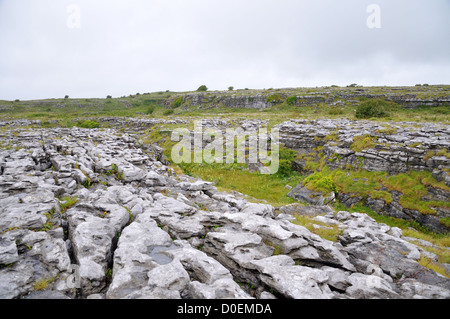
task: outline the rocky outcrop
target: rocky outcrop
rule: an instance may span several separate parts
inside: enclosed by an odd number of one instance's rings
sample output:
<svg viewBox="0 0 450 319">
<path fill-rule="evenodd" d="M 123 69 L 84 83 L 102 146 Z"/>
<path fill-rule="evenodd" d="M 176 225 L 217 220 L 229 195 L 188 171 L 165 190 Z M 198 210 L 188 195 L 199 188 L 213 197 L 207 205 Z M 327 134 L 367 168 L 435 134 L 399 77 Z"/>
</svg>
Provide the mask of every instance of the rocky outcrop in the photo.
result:
<svg viewBox="0 0 450 319">
<path fill-rule="evenodd" d="M 450 176 L 448 172 L 450 168 L 449 138 L 450 132 L 447 124 L 426 123 L 354 121 L 345 119 L 338 120 L 290 120 L 276 126 L 280 133 L 280 142 L 289 148 L 297 151 L 299 155 L 292 165 L 294 169 L 305 175 L 320 171 L 325 167 L 346 172 L 366 171 L 371 172 L 387 172 L 386 177 L 420 171 L 430 172 L 422 186 L 424 194 L 417 201 L 433 203 L 440 202 L 429 208 L 419 209 L 416 204 L 404 204 L 404 194 L 398 190 L 378 184 L 374 185 L 372 191 L 378 190 L 373 194 L 371 192 L 359 193 L 339 189 L 325 193 L 308 188 L 301 183 L 287 195 L 302 202 L 314 205 L 321 205 L 333 202 L 337 199 L 347 207 L 362 203 L 380 214 L 417 222 L 435 232 L 445 233 L 449 231 L 446 220 L 450 217 L 450 211 L 447 204 L 450 196 Z M 195 142 L 199 135 L 191 131 L 191 148 L 195 149 L 197 144 L 204 148 L 213 140 L 206 130 L 210 128 L 221 131 L 225 137 L 227 128 L 239 128 L 246 132 L 257 133 L 259 129 L 267 127 L 268 122 L 259 120 L 226 120 L 213 118 L 201 121 L 204 129 L 202 143 Z M 250 148 L 245 148 L 246 168 L 251 172 L 265 173 L 268 167 L 261 163 L 250 163 Z M 267 131 L 270 135 L 275 131 Z"/>
<path fill-rule="evenodd" d="M 360 170 L 374 172 L 386 172 L 390 175 L 395 175 L 417 171 L 425 171 L 432 172 L 432 176 L 445 185 L 437 188 L 431 184 L 426 185 L 428 195 L 420 200 L 448 202 L 450 195 L 449 188 L 450 150 L 450 129 L 448 125 L 427 123 L 377 123 L 366 121 L 341 120 L 293 120 L 285 122 L 278 126 L 280 133 L 280 141 L 288 147 L 297 151 L 301 154 L 294 164 L 295 169 L 307 174 L 311 173 L 319 166 L 319 162 L 326 164 L 329 168 L 350 171 Z M 341 203 L 349 207 L 361 202 L 382 214 L 398 218 L 416 221 L 436 232 L 448 232 L 448 228 L 439 221 L 450 216 L 450 211 L 445 206 L 437 209 L 432 213 L 425 214 L 408 206 L 404 207 L 401 202 L 402 193 L 383 187 L 381 191 L 390 193 L 388 200 L 374 196 L 365 196 L 355 193 L 338 192 L 337 197 Z M 334 196 L 309 190 L 300 184 L 296 189 L 291 191 L 290 196 L 304 202 L 312 204 L 328 202 L 334 200 Z"/>
<path fill-rule="evenodd" d="M 450 128 L 446 124 L 423 123 L 395 123 L 383 122 L 377 123 L 366 121 L 340 120 L 293 120 L 285 122 L 278 126 L 280 133 L 280 141 L 288 147 L 298 151 L 302 154 L 307 154 L 318 151 L 314 148 L 320 147 L 322 152 L 326 155 L 327 164 L 332 168 L 343 168 L 348 166 L 369 171 L 384 171 L 394 174 L 415 170 L 425 170 L 432 171 L 436 169 L 440 170 L 450 168 L 450 159 L 446 150 L 450 149 Z"/>
<path fill-rule="evenodd" d="M 294 89 L 294 88 L 259 90 L 242 90 L 226 92 L 222 91 L 198 92 L 175 94 L 168 99 L 164 101 L 166 107 L 178 107 L 187 108 L 191 107 L 205 109 L 221 107 L 232 108 L 264 109 L 270 107 L 286 102 L 291 105 L 299 107 L 311 106 L 325 104 L 331 106 L 342 106 L 346 104 L 357 106 L 362 99 L 381 99 L 395 103 L 406 108 L 415 108 L 421 106 L 425 106 L 434 107 L 438 106 L 449 105 L 450 99 L 446 87 L 421 86 L 419 87 L 384 87 L 380 90 L 376 88 L 365 88 L 361 87 L 353 88 L 346 88 L 330 87 L 326 88 Z"/>
<path fill-rule="evenodd" d="M 221 193 L 210 183 L 175 174 L 171 168 L 156 160 L 154 154 L 145 153 L 137 137 L 110 129 L 61 129 L 15 129 L 14 134 L 4 130 L 1 137 L 9 146 L 0 152 L 0 298 L 108 298 L 112 299 L 153 298 L 240 298 L 450 298 L 450 280 L 423 266 L 418 261 L 424 255 L 433 259 L 433 254 L 425 251 L 402 236 L 401 230 L 377 223 L 367 215 L 321 209 L 326 215 L 314 217 L 322 224 L 335 225 L 342 231 L 336 242 L 325 240 L 302 226 L 293 223 L 290 207 L 279 209 L 285 213 L 277 215 L 272 205 L 251 203 L 238 194 Z"/>
</svg>

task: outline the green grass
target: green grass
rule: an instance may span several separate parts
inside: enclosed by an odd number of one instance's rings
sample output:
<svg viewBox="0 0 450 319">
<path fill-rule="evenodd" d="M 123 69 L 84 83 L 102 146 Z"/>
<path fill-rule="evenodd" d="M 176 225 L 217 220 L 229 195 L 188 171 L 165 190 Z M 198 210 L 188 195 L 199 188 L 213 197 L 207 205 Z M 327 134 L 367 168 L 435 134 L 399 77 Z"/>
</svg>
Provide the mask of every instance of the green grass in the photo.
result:
<svg viewBox="0 0 450 319">
<path fill-rule="evenodd" d="M 320 236 L 321 238 L 335 242 L 339 241 L 338 240 L 338 236 L 341 235 L 342 231 L 337 225 L 330 225 L 319 222 L 313 219 L 312 217 L 299 215 L 295 215 L 295 220 L 292 222 L 297 225 L 303 226 L 313 233 Z M 320 227 L 314 227 L 314 225 L 318 225 Z"/>
<path fill-rule="evenodd" d="M 433 201 L 425 201 L 422 199 L 428 195 L 428 190 L 426 186 L 429 185 L 438 186 L 450 190 L 445 184 L 437 182 L 432 176 L 430 172 L 422 171 L 424 172 L 411 172 L 390 176 L 382 180 L 381 183 L 390 190 L 395 190 L 403 194 L 400 198 L 399 203 L 405 208 L 419 211 L 423 214 L 435 214 L 433 207 L 441 207 L 450 208 L 449 202 Z"/>
<path fill-rule="evenodd" d="M 421 256 L 421 257 L 418 262 L 418 263 L 427 268 L 448 278 L 450 278 L 450 272 L 447 272 L 445 268 L 439 263 L 437 263 L 428 258 L 424 256 Z"/>
<path fill-rule="evenodd" d="M 94 120 L 100 117 L 162 117 L 171 115 L 185 117 L 218 117 L 231 120 L 241 118 L 269 120 L 269 128 L 284 121 L 297 118 L 310 119 L 326 119 L 344 118 L 355 120 L 355 115 L 357 104 L 347 101 L 336 95 L 335 100 L 340 100 L 344 104 L 339 106 L 333 106 L 322 102 L 309 105 L 294 106 L 297 96 L 320 96 L 324 98 L 329 98 L 336 94 L 352 94 L 357 88 L 326 87 L 328 88 L 307 88 L 264 90 L 239 90 L 201 93 L 213 97 L 217 95 L 238 95 L 254 96 L 262 93 L 272 103 L 278 103 L 273 106 L 262 110 L 256 109 L 229 108 L 215 104 L 217 99 L 213 99 L 210 104 L 204 105 L 200 108 L 191 106 L 189 101 L 183 101 L 183 94 L 190 93 L 160 92 L 146 93 L 114 98 L 87 98 L 52 99 L 29 101 L 0 101 L 0 119 L 12 119 L 25 118 L 44 121 L 48 127 L 52 127 L 56 124 L 48 122 L 54 120 L 60 121 L 57 126 L 71 127 L 75 125 L 76 121 L 84 119 Z M 431 107 L 425 106 L 420 106 L 414 109 L 408 109 L 400 107 L 392 107 L 390 103 L 389 117 L 380 119 L 370 119 L 376 121 L 382 120 L 426 122 L 450 122 L 450 110 L 448 106 Z M 436 87 L 414 87 L 396 88 L 384 87 L 364 87 L 367 94 L 411 94 L 431 98 L 448 96 L 450 87 L 446 86 Z M 168 109 L 172 109 L 174 114 L 167 114 Z"/>
<path fill-rule="evenodd" d="M 285 185 L 295 186 L 300 182 L 301 176 L 295 174 L 291 177 L 286 178 L 282 178 L 276 175 L 265 175 L 257 173 L 251 173 L 245 169 L 244 164 L 181 164 L 179 165 L 185 174 L 215 183 L 216 186 L 223 190 L 236 191 L 244 194 L 259 200 L 263 200 L 274 206 L 282 206 L 296 202 L 292 198 L 286 197 L 289 192 Z"/>
<path fill-rule="evenodd" d="M 353 193 L 359 195 L 357 196 L 366 197 L 372 193 L 373 191 L 377 191 L 380 187 L 380 183 L 388 174 L 384 172 L 371 172 L 359 170 L 358 171 L 348 170 L 331 170 L 327 168 L 322 171 L 322 174 L 326 174 L 329 175 L 336 185 L 339 192 L 341 192 L 349 194 Z"/>
<path fill-rule="evenodd" d="M 377 200 L 375 199 L 380 199 L 384 200 L 387 204 L 391 204 L 393 200 L 392 196 L 389 192 L 383 191 L 374 191 L 370 193 L 371 198 Z"/>
<path fill-rule="evenodd" d="M 338 188 L 331 176 L 329 176 L 320 172 L 316 172 L 303 180 L 303 184 L 304 184 L 306 188 L 322 192 L 326 194 L 332 192 L 336 193 L 338 192 Z"/>
<path fill-rule="evenodd" d="M 65 126 L 70 127 L 77 124 L 71 120 L 90 119 L 95 119 L 101 117 L 122 117 L 161 116 L 165 109 L 163 101 L 173 94 L 172 92 L 157 92 L 148 94 L 132 95 L 126 97 L 106 99 L 52 99 L 35 101 L 5 102 L 0 104 L 11 105 L 12 109 L 0 111 L 0 118 L 6 118 L 13 119 L 24 118 L 44 121 L 57 120 L 60 122 L 58 126 Z"/>
<path fill-rule="evenodd" d="M 100 128 L 101 126 L 101 124 L 95 121 L 89 120 L 85 120 L 83 121 L 78 121 L 76 125 L 81 128 L 85 128 L 90 129 Z"/>
<path fill-rule="evenodd" d="M 79 202 L 79 199 L 76 197 L 64 197 L 60 200 L 58 200 L 60 207 L 61 213 L 63 213 L 75 205 Z"/>
<path fill-rule="evenodd" d="M 263 200 L 275 206 L 280 206 L 296 202 L 291 198 L 287 197 L 289 190 L 286 185 L 293 187 L 297 185 L 303 177 L 293 171 L 290 162 L 297 156 L 295 152 L 284 147 L 280 147 L 279 157 L 280 161 L 280 169 L 278 173 L 271 175 L 256 173 L 250 173 L 247 168 L 246 164 L 232 163 L 234 164 L 200 163 L 193 163 L 193 151 L 191 154 L 192 163 L 184 163 L 176 164 L 172 162 L 171 153 L 172 148 L 177 142 L 172 142 L 169 133 L 163 132 L 159 129 L 155 129 L 141 139 L 145 144 L 158 143 L 164 150 L 164 154 L 171 164 L 171 166 L 177 173 L 181 173 L 215 183 L 218 188 L 229 191 L 236 191 L 249 196 L 257 200 Z"/>
<path fill-rule="evenodd" d="M 49 285 L 55 281 L 56 279 L 56 277 L 52 278 L 43 278 L 37 281 L 33 284 L 33 287 L 35 291 L 41 291 L 47 289 Z"/>
<path fill-rule="evenodd" d="M 375 147 L 377 143 L 377 139 L 376 137 L 368 136 L 355 136 L 353 139 L 353 143 L 350 148 L 355 152 L 360 152 L 367 149 L 373 148 Z"/>
<path fill-rule="evenodd" d="M 322 170 L 311 175 L 304 180 L 305 186 L 312 190 L 321 191 L 325 193 L 331 191 L 354 195 L 365 199 L 369 197 L 376 199 L 382 199 L 389 204 L 393 201 L 390 191 L 396 191 L 400 193 L 399 204 L 404 208 L 418 211 L 423 214 L 435 214 L 435 208 L 450 208 L 450 204 L 447 202 L 431 200 L 427 186 L 431 186 L 435 188 L 440 188 L 450 192 L 450 188 L 443 183 L 437 181 L 432 177 L 432 173 L 427 171 L 403 173 L 389 176 L 386 172 L 375 172 L 360 170 L 348 170 L 340 169 L 332 170 L 325 166 Z M 428 201 L 423 199 L 428 197 Z M 444 219 L 443 223 L 447 222 Z"/>
</svg>

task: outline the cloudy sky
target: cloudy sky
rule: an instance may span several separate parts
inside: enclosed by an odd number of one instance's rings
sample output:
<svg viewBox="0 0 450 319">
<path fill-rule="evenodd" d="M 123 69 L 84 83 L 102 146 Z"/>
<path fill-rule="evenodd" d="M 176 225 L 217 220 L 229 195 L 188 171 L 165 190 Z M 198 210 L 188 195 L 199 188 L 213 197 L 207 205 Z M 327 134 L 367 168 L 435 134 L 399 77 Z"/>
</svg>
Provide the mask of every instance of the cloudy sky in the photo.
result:
<svg viewBox="0 0 450 319">
<path fill-rule="evenodd" d="M 413 85 L 418 83 L 450 84 L 450 0 L 188 0 L 0 0 L 0 99 L 29 99 L 70 97 L 94 97 L 117 96 L 165 90 L 178 91 L 196 90 L 202 83 L 215 90 L 224 90 L 231 86 L 238 88 L 256 88 L 309 87 L 357 83 L 364 85 Z"/>
</svg>

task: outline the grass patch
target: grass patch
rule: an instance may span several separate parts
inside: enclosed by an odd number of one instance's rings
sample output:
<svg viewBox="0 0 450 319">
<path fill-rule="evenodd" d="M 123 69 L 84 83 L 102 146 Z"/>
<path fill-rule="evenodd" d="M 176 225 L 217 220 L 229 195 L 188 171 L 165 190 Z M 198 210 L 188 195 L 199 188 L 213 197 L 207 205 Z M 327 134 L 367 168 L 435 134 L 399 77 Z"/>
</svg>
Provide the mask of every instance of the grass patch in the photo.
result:
<svg viewBox="0 0 450 319">
<path fill-rule="evenodd" d="M 58 200 L 60 207 L 61 213 L 63 213 L 75 205 L 79 202 L 79 199 L 76 197 L 64 197 L 60 200 Z"/>
<path fill-rule="evenodd" d="M 342 232 L 337 225 L 330 225 L 319 222 L 315 220 L 311 217 L 299 215 L 295 215 L 295 220 L 292 221 L 294 224 L 302 226 L 306 228 L 313 233 L 320 236 L 321 238 L 335 242 L 337 242 L 339 236 Z"/>
<path fill-rule="evenodd" d="M 348 170 L 332 170 L 326 167 L 319 172 L 312 174 L 303 181 L 306 187 L 311 190 L 326 192 L 330 192 L 350 194 L 366 199 L 370 196 L 373 199 L 382 199 L 388 204 L 392 203 L 393 198 L 390 192 L 395 191 L 401 193 L 399 200 L 399 204 L 404 208 L 418 211 L 423 214 L 435 214 L 436 208 L 450 208 L 450 203 L 442 201 L 432 200 L 427 187 L 440 188 L 450 192 L 450 188 L 443 183 L 435 180 L 432 176 L 432 172 L 411 172 L 388 176 L 387 172 L 373 172 L 360 170 L 356 171 Z M 444 218 L 443 223 L 447 223 Z"/>
<path fill-rule="evenodd" d="M 389 192 L 383 191 L 374 191 L 370 193 L 370 197 L 375 200 L 377 199 L 381 199 L 385 201 L 386 204 L 391 204 L 393 200 L 392 196 Z"/>
<path fill-rule="evenodd" d="M 424 256 L 420 256 L 422 257 L 418 260 L 418 263 L 426 268 L 427 268 L 448 278 L 450 278 L 450 273 L 446 272 L 445 268 L 441 265 Z"/>
<path fill-rule="evenodd" d="M 179 165 L 185 174 L 202 179 L 206 181 L 214 182 L 216 186 L 226 190 L 236 191 L 252 197 L 259 200 L 264 200 L 276 207 L 289 204 L 296 202 L 291 198 L 287 197 L 289 190 L 285 187 L 286 185 L 295 186 L 300 182 L 301 177 L 298 175 L 293 175 L 292 177 L 284 178 L 274 175 L 267 175 L 256 173 L 251 173 L 245 169 L 245 164 L 181 164 Z"/>
<path fill-rule="evenodd" d="M 173 107 L 171 108 L 176 108 L 180 107 L 183 103 L 183 97 L 179 97 L 173 101 L 171 105 Z"/>
<path fill-rule="evenodd" d="M 335 170 L 329 172 L 337 186 L 339 191 L 348 194 L 354 193 L 362 197 L 367 197 L 373 192 L 379 190 L 380 186 L 380 181 L 387 177 L 387 173 L 383 172 L 354 171 L 341 170 Z"/>
<path fill-rule="evenodd" d="M 81 128 L 92 129 L 96 129 L 101 127 L 101 124 L 95 121 L 89 120 L 86 120 L 82 121 L 78 121 L 76 125 Z"/>
<path fill-rule="evenodd" d="M 293 187 L 300 183 L 302 178 L 298 173 L 293 171 L 291 163 L 296 157 L 297 153 L 284 147 L 280 147 L 279 157 L 280 159 L 280 168 L 277 174 L 270 175 L 255 173 L 250 173 L 247 168 L 246 164 L 232 163 L 233 164 L 204 163 L 186 163 L 174 164 L 171 157 L 172 147 L 178 142 L 172 142 L 170 136 L 169 132 L 154 129 L 151 133 L 142 138 L 142 141 L 147 144 L 156 143 L 164 149 L 163 153 L 170 163 L 175 172 L 184 174 L 211 182 L 214 182 L 217 187 L 227 191 L 236 191 L 254 198 L 258 200 L 264 200 L 275 206 L 279 206 L 294 203 L 294 199 L 286 197 L 290 190 L 285 185 Z M 195 153 L 191 152 L 191 161 Z"/>
<path fill-rule="evenodd" d="M 370 136 L 366 135 L 367 136 L 355 136 L 353 139 L 353 143 L 350 148 L 355 152 L 360 152 L 367 149 L 373 148 L 376 146 L 377 142 L 377 138 L 375 137 Z"/>
<path fill-rule="evenodd" d="M 47 289 L 49 285 L 55 281 L 57 279 L 55 278 L 44 278 L 37 281 L 33 284 L 33 287 L 35 291 L 41 291 Z"/>
<path fill-rule="evenodd" d="M 278 93 L 274 93 L 276 94 L 269 95 L 267 98 L 267 101 L 268 103 L 279 104 L 283 102 L 284 100 L 282 96 Z"/>
<path fill-rule="evenodd" d="M 445 202 L 429 200 L 428 201 L 422 200 L 428 196 L 428 190 L 426 186 L 437 186 L 449 189 L 446 185 L 437 181 L 432 177 L 430 172 L 409 172 L 391 176 L 381 180 L 381 183 L 390 190 L 395 190 L 403 194 L 399 199 L 399 203 L 405 208 L 419 211 L 423 214 L 435 214 L 433 207 L 450 207 L 449 203 Z"/>
</svg>

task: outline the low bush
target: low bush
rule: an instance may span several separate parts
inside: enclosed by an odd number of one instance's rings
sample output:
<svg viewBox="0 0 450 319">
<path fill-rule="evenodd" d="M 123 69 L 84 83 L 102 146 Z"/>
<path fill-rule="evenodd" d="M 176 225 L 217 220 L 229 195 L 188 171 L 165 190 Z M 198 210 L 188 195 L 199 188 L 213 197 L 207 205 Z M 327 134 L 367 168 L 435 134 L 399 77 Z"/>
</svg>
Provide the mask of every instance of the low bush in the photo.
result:
<svg viewBox="0 0 450 319">
<path fill-rule="evenodd" d="M 291 96 L 287 98 L 286 101 L 287 104 L 292 106 L 297 102 L 298 98 L 297 96 Z"/>
<path fill-rule="evenodd" d="M 283 102 L 283 99 L 280 94 L 276 93 L 274 94 L 273 94 L 267 97 L 267 101 L 268 103 L 279 104 Z"/>
<path fill-rule="evenodd" d="M 94 129 L 99 128 L 101 127 L 100 123 L 99 123 L 95 121 L 87 120 L 83 120 L 85 121 L 79 121 L 77 122 L 77 126 L 81 128 Z"/>
<path fill-rule="evenodd" d="M 295 161 L 297 154 L 296 152 L 283 146 L 279 148 L 279 168 L 277 173 L 276 174 L 281 177 L 287 177 L 291 176 L 294 172 L 293 166 L 292 165 L 293 161 Z"/>
<path fill-rule="evenodd" d="M 331 192 L 338 193 L 338 187 L 330 176 L 325 175 L 320 172 L 317 172 L 307 177 L 303 182 L 305 186 L 309 189 L 319 191 L 321 191 L 325 193 L 329 193 Z"/>
<path fill-rule="evenodd" d="M 155 106 L 150 106 L 146 111 L 145 113 L 148 115 L 152 115 L 153 114 L 155 110 Z"/>
<path fill-rule="evenodd" d="M 173 107 L 171 108 L 176 108 L 180 107 L 183 103 L 183 97 L 179 97 L 173 101 L 171 105 Z"/>
<path fill-rule="evenodd" d="M 387 101 L 380 99 L 374 99 L 370 100 L 366 100 L 360 103 L 361 104 L 357 107 L 356 114 L 357 119 L 365 119 L 374 118 L 385 117 L 389 116 L 389 112 L 390 105 Z"/>
</svg>

